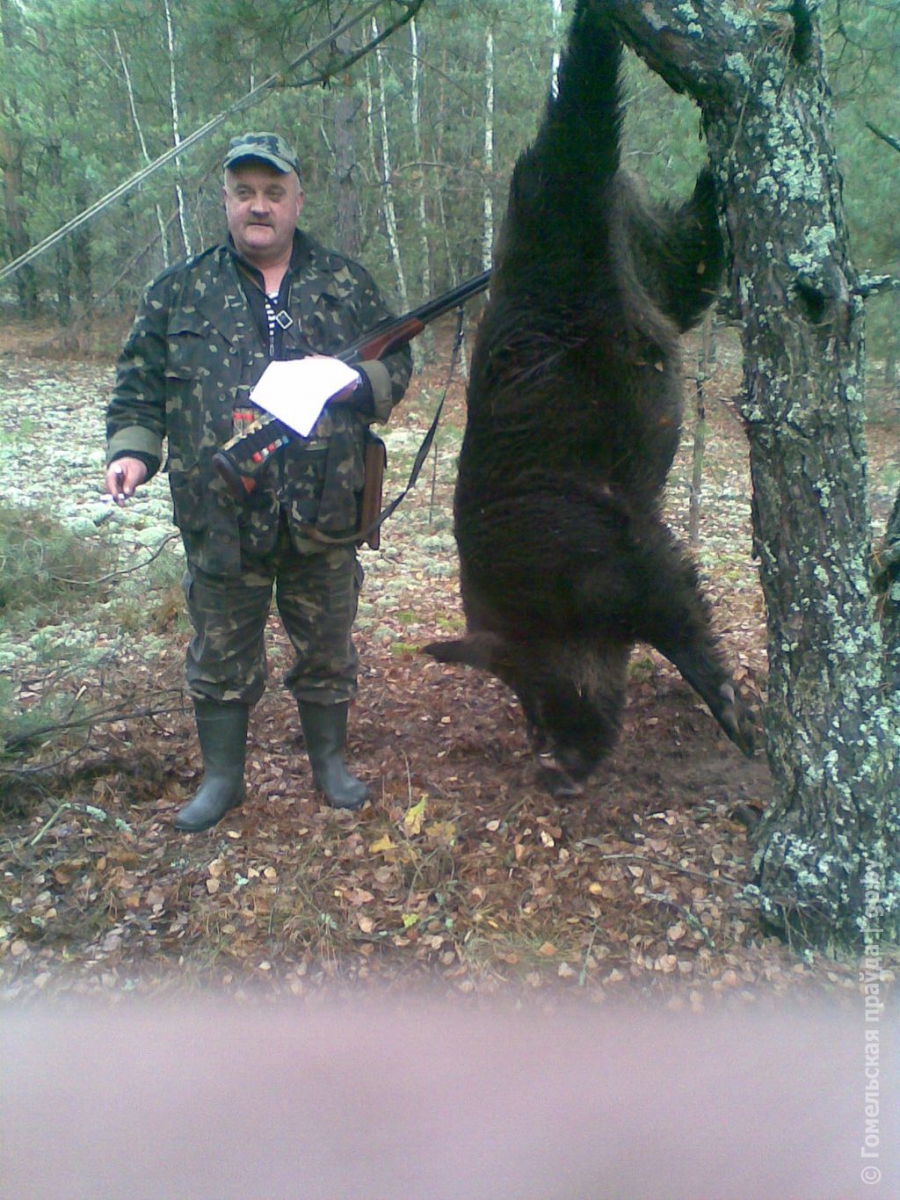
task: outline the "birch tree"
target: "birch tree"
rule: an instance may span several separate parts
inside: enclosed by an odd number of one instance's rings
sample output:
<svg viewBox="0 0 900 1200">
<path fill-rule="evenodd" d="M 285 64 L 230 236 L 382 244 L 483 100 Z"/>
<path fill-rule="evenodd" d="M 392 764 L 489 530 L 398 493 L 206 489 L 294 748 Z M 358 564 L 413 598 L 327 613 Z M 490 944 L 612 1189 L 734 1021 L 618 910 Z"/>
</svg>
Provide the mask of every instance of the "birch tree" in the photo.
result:
<svg viewBox="0 0 900 1200">
<path fill-rule="evenodd" d="M 482 207 L 482 268 L 489 269 L 492 263 L 494 235 L 493 186 L 494 154 L 494 34 L 492 25 L 488 25 L 486 37 L 484 60 L 484 163 Z"/>
<path fill-rule="evenodd" d="M 113 31 L 113 39 L 127 96 L 129 111 L 144 162 L 149 165 L 152 161 L 148 148 L 136 102 L 130 69 L 117 29 Z M 166 223 L 158 200 L 154 207 L 164 264 L 167 268 L 170 263 L 166 233 Z"/>
<path fill-rule="evenodd" d="M 169 72 L 169 103 L 171 118 L 171 128 L 172 146 L 181 145 L 180 117 L 176 65 L 176 45 L 174 24 L 171 6 L 168 0 L 163 0 Z M 181 167 L 176 167 L 177 173 L 174 187 L 179 230 L 182 244 L 181 249 L 185 255 L 190 255 L 192 251 L 186 213 L 185 197 L 180 175 Z"/>
<path fill-rule="evenodd" d="M 418 26 L 415 17 L 409 24 L 410 37 L 411 81 L 409 105 L 413 137 L 413 149 L 416 166 L 416 209 L 418 221 L 421 262 L 421 289 L 424 296 L 431 295 L 431 253 L 428 236 L 428 215 L 422 129 L 422 100 Z M 426 328 L 427 344 L 431 345 L 432 331 Z"/>
<path fill-rule="evenodd" d="M 409 307 L 407 283 L 401 251 L 395 202 L 390 129 L 388 120 L 384 53 L 381 46 L 377 45 L 374 52 L 374 68 L 375 84 L 372 94 L 375 118 L 374 139 L 378 149 L 375 159 L 376 171 L 380 160 L 380 176 L 382 184 L 382 201 L 384 221 L 390 256 L 396 271 L 398 299 L 403 310 Z M 379 37 L 378 22 L 373 18 L 371 28 L 373 41 Z"/>
</svg>

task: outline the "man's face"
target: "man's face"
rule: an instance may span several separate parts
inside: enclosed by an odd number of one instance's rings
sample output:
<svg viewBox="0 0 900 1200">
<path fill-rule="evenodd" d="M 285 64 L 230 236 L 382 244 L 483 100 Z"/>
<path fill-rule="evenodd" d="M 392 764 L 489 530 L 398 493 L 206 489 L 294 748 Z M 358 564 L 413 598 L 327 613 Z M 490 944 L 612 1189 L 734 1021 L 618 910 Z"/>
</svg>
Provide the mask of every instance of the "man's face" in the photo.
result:
<svg viewBox="0 0 900 1200">
<path fill-rule="evenodd" d="M 304 195 L 295 172 L 281 173 L 263 162 L 249 160 L 226 170 L 223 196 L 228 228 L 237 249 L 253 265 L 260 267 L 276 264 L 290 256 L 294 230 L 303 206 Z"/>
</svg>

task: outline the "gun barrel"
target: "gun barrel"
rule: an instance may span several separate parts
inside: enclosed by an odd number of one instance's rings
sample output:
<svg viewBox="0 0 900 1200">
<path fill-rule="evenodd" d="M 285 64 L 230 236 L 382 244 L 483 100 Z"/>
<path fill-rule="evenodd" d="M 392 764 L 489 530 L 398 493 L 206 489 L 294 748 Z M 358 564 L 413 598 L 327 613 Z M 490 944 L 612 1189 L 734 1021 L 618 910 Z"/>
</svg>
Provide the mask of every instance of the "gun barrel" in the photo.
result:
<svg viewBox="0 0 900 1200">
<path fill-rule="evenodd" d="M 487 289 L 489 285 L 492 272 L 488 269 L 454 288 L 427 302 L 417 309 L 413 310 L 409 315 L 417 318 L 424 325 L 443 313 L 450 311 L 475 295 Z"/>
<path fill-rule="evenodd" d="M 358 358 L 372 359 L 415 337 L 428 323 L 444 313 L 451 311 L 475 295 L 487 289 L 492 274 L 489 269 L 399 317 L 388 317 L 361 336 L 352 341 L 334 355 L 338 358 L 349 363 Z M 396 333 L 401 330 L 407 330 L 407 336 L 396 339 Z M 374 351 L 372 347 L 384 347 Z"/>
</svg>

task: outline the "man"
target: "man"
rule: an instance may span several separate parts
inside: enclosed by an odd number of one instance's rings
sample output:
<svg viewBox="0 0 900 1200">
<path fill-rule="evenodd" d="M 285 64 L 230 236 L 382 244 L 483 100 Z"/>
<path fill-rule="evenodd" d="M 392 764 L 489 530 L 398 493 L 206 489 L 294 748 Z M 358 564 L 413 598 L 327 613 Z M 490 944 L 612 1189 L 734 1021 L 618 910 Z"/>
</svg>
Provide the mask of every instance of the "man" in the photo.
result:
<svg viewBox="0 0 900 1200">
<path fill-rule="evenodd" d="M 165 437 L 174 514 L 186 551 L 185 593 L 194 632 L 187 651 L 186 675 L 194 706 L 205 774 L 198 792 L 176 816 L 175 827 L 192 832 L 210 828 L 244 799 L 244 761 L 249 712 L 264 690 L 266 674 L 264 631 L 274 586 L 277 609 L 297 657 L 284 682 L 295 697 L 315 782 L 333 807 L 355 809 L 365 801 L 368 788 L 348 771 L 343 760 L 349 702 L 356 692 L 357 659 L 351 636 L 362 578 L 354 544 L 367 424 L 387 418 L 404 393 L 412 367 L 408 347 L 358 367 L 358 380 L 329 401 L 307 439 L 294 439 L 265 462 L 245 503 L 234 500 L 211 464 L 215 452 L 259 413 L 249 395 L 270 361 L 333 354 L 387 315 L 369 273 L 295 228 L 305 200 L 295 151 L 276 133 L 249 133 L 232 141 L 226 156 L 223 195 L 229 240 L 165 271 L 147 290 L 120 359 L 107 419 L 108 447 L 107 489 L 120 504 L 159 469 Z"/>
</svg>

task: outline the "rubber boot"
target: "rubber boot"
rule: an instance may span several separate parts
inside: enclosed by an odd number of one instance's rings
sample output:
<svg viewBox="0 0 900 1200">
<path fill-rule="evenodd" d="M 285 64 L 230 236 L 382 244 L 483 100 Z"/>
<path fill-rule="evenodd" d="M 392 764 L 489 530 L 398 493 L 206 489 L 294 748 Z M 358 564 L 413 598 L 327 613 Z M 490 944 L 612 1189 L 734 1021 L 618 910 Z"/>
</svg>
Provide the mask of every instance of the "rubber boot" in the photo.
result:
<svg viewBox="0 0 900 1200">
<path fill-rule="evenodd" d="M 298 708 L 306 746 L 316 786 L 325 793 L 327 803 L 336 808 L 358 809 L 368 797 L 368 787 L 347 771 L 343 757 L 343 752 L 346 742 L 349 703 L 321 705 L 298 700 Z"/>
<path fill-rule="evenodd" d="M 240 805 L 245 798 L 244 775 L 246 741 L 249 719 L 249 706 L 196 700 L 194 704 L 197 729 L 204 766 L 204 777 L 199 789 L 191 801 L 177 813 L 174 823 L 176 829 L 188 832 L 199 832 L 212 827 L 230 810 Z"/>
</svg>

